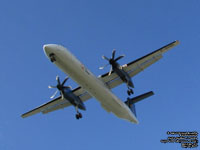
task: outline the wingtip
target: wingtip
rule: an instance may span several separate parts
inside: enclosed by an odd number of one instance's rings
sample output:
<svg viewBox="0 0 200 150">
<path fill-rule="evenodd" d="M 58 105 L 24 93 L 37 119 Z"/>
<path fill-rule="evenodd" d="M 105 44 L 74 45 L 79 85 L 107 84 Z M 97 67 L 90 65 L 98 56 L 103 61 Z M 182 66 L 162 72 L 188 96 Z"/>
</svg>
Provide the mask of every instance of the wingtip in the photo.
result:
<svg viewBox="0 0 200 150">
<path fill-rule="evenodd" d="M 180 44 L 180 41 L 179 40 L 175 40 L 174 42 L 176 45 Z"/>
<path fill-rule="evenodd" d="M 151 95 L 155 95 L 156 94 L 152 91 L 150 91 Z"/>
<path fill-rule="evenodd" d="M 23 114 L 22 113 L 21 118 L 25 118 L 25 115 Z"/>
</svg>

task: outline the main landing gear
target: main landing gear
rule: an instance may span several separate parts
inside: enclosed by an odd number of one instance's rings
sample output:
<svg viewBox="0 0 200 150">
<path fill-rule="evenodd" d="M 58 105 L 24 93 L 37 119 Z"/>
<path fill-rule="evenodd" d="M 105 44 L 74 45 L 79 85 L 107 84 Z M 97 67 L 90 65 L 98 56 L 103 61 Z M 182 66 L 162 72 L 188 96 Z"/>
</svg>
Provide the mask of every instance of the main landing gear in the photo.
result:
<svg viewBox="0 0 200 150">
<path fill-rule="evenodd" d="M 81 118 L 82 118 L 82 114 L 78 111 L 78 107 L 76 105 L 75 109 L 76 107 L 76 113 L 77 111 L 76 118 L 77 120 Z"/>
<path fill-rule="evenodd" d="M 130 97 L 131 94 L 135 94 L 134 93 L 132 89 L 128 87 L 127 93 Z"/>
<path fill-rule="evenodd" d="M 55 56 L 55 55 L 56 54 L 52 53 L 50 54 L 49 55 L 50 59 L 52 63 L 55 61 L 56 61 Z"/>
<path fill-rule="evenodd" d="M 78 120 L 78 119 L 82 118 L 82 114 L 78 112 L 76 115 L 76 119 Z"/>
</svg>

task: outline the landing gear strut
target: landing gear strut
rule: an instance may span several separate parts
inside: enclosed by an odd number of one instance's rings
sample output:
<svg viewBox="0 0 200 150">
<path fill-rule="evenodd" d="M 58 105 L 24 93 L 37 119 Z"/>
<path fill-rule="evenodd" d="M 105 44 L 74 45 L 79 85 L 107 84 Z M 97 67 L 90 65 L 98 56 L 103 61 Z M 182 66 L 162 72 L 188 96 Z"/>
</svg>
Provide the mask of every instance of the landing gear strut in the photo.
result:
<svg viewBox="0 0 200 150">
<path fill-rule="evenodd" d="M 56 61 L 55 56 L 54 52 L 53 54 L 52 52 L 49 56 L 51 61 L 52 62 Z"/>
<path fill-rule="evenodd" d="M 77 120 L 81 118 L 82 118 L 82 114 L 78 111 L 78 107 L 76 105 L 75 109 L 76 107 L 76 113 L 77 111 L 76 118 Z"/>
</svg>

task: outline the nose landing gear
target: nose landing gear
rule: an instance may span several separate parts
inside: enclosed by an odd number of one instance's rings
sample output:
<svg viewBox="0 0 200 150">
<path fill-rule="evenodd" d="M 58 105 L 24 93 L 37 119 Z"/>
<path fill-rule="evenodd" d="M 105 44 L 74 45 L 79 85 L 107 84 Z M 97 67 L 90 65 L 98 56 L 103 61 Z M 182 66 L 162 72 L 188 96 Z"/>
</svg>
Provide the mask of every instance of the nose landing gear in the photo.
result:
<svg viewBox="0 0 200 150">
<path fill-rule="evenodd" d="M 49 55 L 50 59 L 52 63 L 55 61 L 56 61 L 55 56 L 55 55 L 56 54 L 52 53 L 50 54 Z"/>
</svg>

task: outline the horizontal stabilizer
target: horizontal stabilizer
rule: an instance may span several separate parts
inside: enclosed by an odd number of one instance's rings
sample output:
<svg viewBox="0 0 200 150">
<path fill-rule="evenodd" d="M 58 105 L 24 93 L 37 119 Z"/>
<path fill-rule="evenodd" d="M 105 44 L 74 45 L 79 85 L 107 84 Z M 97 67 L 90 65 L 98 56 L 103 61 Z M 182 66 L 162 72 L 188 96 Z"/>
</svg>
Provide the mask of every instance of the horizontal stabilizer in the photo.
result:
<svg viewBox="0 0 200 150">
<path fill-rule="evenodd" d="M 136 116 L 137 116 L 136 113 L 135 103 L 136 103 L 140 101 L 153 95 L 155 94 L 151 91 L 149 92 L 148 92 L 133 98 L 128 98 L 126 102 L 125 100 L 125 103 L 130 109 L 134 114 Z"/>
<path fill-rule="evenodd" d="M 128 105 L 131 105 L 140 101 L 153 95 L 155 94 L 151 91 L 149 92 L 148 92 L 133 98 L 128 98 L 126 102 L 124 102 Z"/>
</svg>

